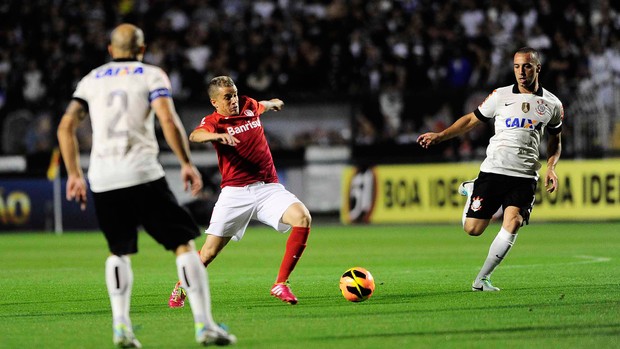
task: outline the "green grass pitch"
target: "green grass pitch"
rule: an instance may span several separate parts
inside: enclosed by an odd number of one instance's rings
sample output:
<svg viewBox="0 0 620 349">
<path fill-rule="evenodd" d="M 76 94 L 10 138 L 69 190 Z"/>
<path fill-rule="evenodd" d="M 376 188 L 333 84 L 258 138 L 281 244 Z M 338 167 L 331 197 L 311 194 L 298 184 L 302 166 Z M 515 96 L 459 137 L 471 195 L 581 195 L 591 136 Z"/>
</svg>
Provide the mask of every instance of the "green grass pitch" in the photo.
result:
<svg viewBox="0 0 620 349">
<path fill-rule="evenodd" d="M 262 226 L 251 226 L 241 242 L 231 242 L 209 269 L 215 321 L 226 323 L 239 340 L 237 348 L 267 349 L 290 348 L 618 348 L 620 344 L 620 222 L 598 223 L 543 224 L 535 223 L 522 229 L 515 246 L 493 277 L 493 283 L 503 290 L 496 293 L 471 292 L 470 286 L 499 227 L 492 224 L 482 237 L 469 237 L 456 225 L 360 226 L 314 225 L 308 247 L 291 278 L 291 286 L 301 302 L 294 307 L 283 303 L 268 295 L 283 253 L 286 237 Z M 39 234 L 0 234 L 0 321 L 0 348 L 111 348 L 111 313 L 104 281 L 104 262 L 107 254 L 103 235 L 96 233 Z M 174 255 L 164 250 L 145 234 L 140 234 L 140 253 L 132 258 L 135 279 L 132 303 L 132 318 L 137 336 L 145 348 L 191 348 L 199 346 L 194 342 L 190 308 L 168 309 L 167 300 L 176 279 Z M 340 274 L 356 264 L 372 271 L 376 281 L 375 294 L 365 303 L 349 303 L 341 296 L 338 285 Z"/>
</svg>

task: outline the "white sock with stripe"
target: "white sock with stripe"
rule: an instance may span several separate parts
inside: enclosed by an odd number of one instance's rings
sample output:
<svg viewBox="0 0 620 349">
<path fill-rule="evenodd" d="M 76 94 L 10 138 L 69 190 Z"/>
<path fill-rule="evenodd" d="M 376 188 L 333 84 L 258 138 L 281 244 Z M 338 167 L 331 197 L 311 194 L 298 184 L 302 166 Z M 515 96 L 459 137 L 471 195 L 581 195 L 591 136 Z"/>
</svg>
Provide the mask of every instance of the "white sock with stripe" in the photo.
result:
<svg viewBox="0 0 620 349">
<path fill-rule="evenodd" d="M 489 278 L 491 274 L 506 256 L 511 248 L 514 244 L 518 234 L 512 234 L 502 227 L 490 246 L 488 255 L 476 279 L 477 280 L 484 278 Z"/>
<path fill-rule="evenodd" d="M 130 303 L 133 281 L 133 275 L 130 258 L 127 256 L 112 255 L 107 258 L 105 266 L 105 273 L 106 283 L 111 304 L 113 319 L 113 325 L 122 323 L 131 328 L 131 322 L 129 317 Z"/>
<path fill-rule="evenodd" d="M 179 279 L 182 287 L 186 290 L 190 305 L 194 318 L 195 323 L 202 323 L 209 328 L 213 328 L 217 326 L 212 318 L 211 309 L 211 300 L 207 272 L 198 255 L 195 251 L 190 251 L 177 256 L 176 262 Z"/>
</svg>

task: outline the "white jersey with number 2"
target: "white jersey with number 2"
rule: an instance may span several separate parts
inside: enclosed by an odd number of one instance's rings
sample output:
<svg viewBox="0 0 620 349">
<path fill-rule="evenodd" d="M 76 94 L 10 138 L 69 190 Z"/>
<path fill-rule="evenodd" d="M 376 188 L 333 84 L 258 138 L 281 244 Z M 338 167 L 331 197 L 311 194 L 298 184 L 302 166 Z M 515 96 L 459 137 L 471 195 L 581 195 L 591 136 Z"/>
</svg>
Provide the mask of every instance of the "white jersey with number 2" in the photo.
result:
<svg viewBox="0 0 620 349">
<path fill-rule="evenodd" d="M 156 97 L 170 97 L 170 82 L 164 71 L 157 67 L 132 60 L 115 60 L 93 70 L 80 81 L 72 97 L 87 103 L 93 131 L 92 147 L 88 175 L 91 190 L 96 193 L 128 187 L 157 180 L 166 174 L 158 160 L 159 149 L 154 128 L 154 116 L 150 104 Z"/>
<path fill-rule="evenodd" d="M 486 157 L 479 169 L 483 172 L 512 176 L 538 179 L 538 171 L 541 166 L 539 162 L 539 147 L 544 130 L 548 129 L 550 133 L 557 134 L 561 129 L 563 117 L 563 108 L 559 99 L 547 90 L 541 87 L 533 94 L 520 93 L 516 85 L 512 85 L 495 89 L 473 113 L 482 121 L 493 119 L 495 134 L 490 140 L 487 148 Z"/>
</svg>

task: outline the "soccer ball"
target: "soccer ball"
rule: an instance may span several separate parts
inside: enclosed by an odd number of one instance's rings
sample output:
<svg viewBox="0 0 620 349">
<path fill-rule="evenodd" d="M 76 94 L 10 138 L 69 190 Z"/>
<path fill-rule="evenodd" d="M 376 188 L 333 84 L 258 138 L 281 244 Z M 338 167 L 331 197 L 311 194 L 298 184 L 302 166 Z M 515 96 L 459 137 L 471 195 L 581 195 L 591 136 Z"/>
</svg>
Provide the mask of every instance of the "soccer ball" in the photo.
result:
<svg viewBox="0 0 620 349">
<path fill-rule="evenodd" d="M 371 275 L 369 271 L 361 267 L 353 267 L 344 272 L 340 280 L 340 289 L 345 299 L 352 302 L 361 302 L 366 300 L 371 297 L 375 288 L 375 284 L 373 276 Z"/>
</svg>

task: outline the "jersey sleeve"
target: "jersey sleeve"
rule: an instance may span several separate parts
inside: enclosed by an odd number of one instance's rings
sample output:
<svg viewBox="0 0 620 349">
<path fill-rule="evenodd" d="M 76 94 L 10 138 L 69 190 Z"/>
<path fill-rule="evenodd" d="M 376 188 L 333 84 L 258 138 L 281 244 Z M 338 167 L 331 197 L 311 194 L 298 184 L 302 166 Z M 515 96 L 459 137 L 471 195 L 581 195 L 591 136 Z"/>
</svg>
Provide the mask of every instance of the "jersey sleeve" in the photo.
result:
<svg viewBox="0 0 620 349">
<path fill-rule="evenodd" d="M 494 90 L 478 107 L 474 112 L 475 116 L 482 121 L 486 121 L 493 118 L 495 114 L 497 108 L 498 94 L 497 90 Z"/>
<path fill-rule="evenodd" d="M 548 124 L 547 129 L 547 130 L 551 135 L 555 135 L 560 133 L 562 128 L 564 113 L 563 105 L 559 102 L 557 107 L 555 109 L 552 117 Z"/>
<path fill-rule="evenodd" d="M 216 132 L 216 128 L 215 124 L 212 119 L 213 118 L 209 118 L 209 116 L 204 116 L 199 125 L 195 128 L 195 130 L 202 129 L 206 131 L 211 133 L 215 133 Z"/>
<path fill-rule="evenodd" d="M 72 96 L 72 98 L 80 101 L 86 102 L 88 101 L 88 97 L 87 92 L 88 91 L 87 84 L 87 79 L 89 75 L 87 75 L 79 81 L 74 92 Z"/>
<path fill-rule="evenodd" d="M 149 91 L 149 103 L 156 99 L 160 97 L 171 97 L 171 84 L 169 79 L 167 75 L 163 70 L 159 68 L 155 68 L 152 74 L 147 74 L 147 84 Z"/>
<path fill-rule="evenodd" d="M 264 113 L 265 109 L 264 104 L 263 106 L 260 102 L 256 101 L 255 101 L 257 105 L 257 115 L 260 115 Z"/>
</svg>

